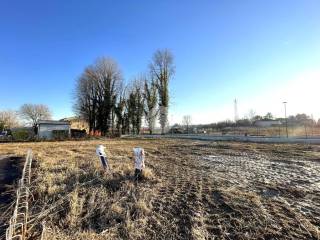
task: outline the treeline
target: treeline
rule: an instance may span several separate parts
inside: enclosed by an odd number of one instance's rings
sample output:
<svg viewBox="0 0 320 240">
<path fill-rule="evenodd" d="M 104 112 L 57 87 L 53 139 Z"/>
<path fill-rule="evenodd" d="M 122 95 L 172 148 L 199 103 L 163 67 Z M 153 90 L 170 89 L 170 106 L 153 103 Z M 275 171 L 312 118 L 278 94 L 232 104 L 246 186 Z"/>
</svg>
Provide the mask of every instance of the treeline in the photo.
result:
<svg viewBox="0 0 320 240">
<path fill-rule="evenodd" d="M 47 120 L 51 119 L 51 112 L 49 109 L 49 107 L 43 104 L 23 104 L 20 108 L 20 109 L 16 111 L 12 110 L 8 110 L 0 111 L 0 132 L 4 130 L 6 130 L 23 126 L 26 124 L 31 126 L 35 128 L 39 120 Z"/>
<path fill-rule="evenodd" d="M 256 121 L 260 121 L 263 120 L 267 121 L 270 120 L 274 120 L 278 121 L 282 124 L 284 124 L 286 120 L 285 118 L 276 118 L 270 113 L 268 113 L 264 116 L 256 115 L 250 118 L 246 117 L 242 119 L 240 119 L 235 122 L 230 120 L 222 121 L 216 123 L 204 124 L 195 125 L 191 126 L 194 127 L 206 129 L 222 129 L 228 127 L 246 127 L 255 126 Z M 319 121 L 315 121 L 312 117 L 307 115 L 308 114 L 300 113 L 302 114 L 291 115 L 287 117 L 287 120 L 288 126 L 319 126 L 320 128 L 320 119 L 317 120 Z"/>
<path fill-rule="evenodd" d="M 169 93 L 169 82 L 174 73 L 173 55 L 168 49 L 156 51 L 153 56 L 147 72 L 138 76 L 129 83 L 125 84 L 121 70 L 115 60 L 105 57 L 97 59 L 95 63 L 85 68 L 82 74 L 77 80 L 76 85 L 74 111 L 80 116 L 87 120 L 89 125 L 89 129 L 91 133 L 98 133 L 104 136 L 110 134 L 124 134 L 128 133 L 139 134 L 142 124 L 144 118 L 151 133 L 154 129 L 156 120 L 158 117 L 161 128 L 163 134 L 168 121 Z"/>
</svg>

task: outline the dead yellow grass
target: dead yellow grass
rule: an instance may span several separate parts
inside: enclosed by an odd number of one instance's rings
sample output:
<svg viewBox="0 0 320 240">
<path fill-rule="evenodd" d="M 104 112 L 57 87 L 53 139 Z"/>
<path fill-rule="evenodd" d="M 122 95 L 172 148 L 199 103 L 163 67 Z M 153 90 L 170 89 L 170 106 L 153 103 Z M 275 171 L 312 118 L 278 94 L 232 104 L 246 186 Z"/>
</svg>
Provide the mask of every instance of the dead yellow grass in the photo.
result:
<svg viewBox="0 0 320 240">
<path fill-rule="evenodd" d="M 142 173 L 142 177 L 145 179 L 150 180 L 155 180 L 155 176 L 152 170 L 153 169 L 151 169 L 147 167 L 147 168 L 144 169 Z"/>
<path fill-rule="evenodd" d="M 105 238 L 124 238 L 135 235 L 138 230 L 135 230 L 136 225 L 145 222 L 144 217 L 150 213 L 150 208 L 146 202 L 152 196 L 153 192 L 150 186 L 156 184 L 156 178 L 152 170 L 151 157 L 146 160 L 147 167 L 144 172 L 143 180 L 136 184 L 133 180 L 134 167 L 132 150 L 138 143 L 134 141 L 103 139 L 105 140 L 81 141 L 49 142 L 21 143 L 1 144 L 0 155 L 13 155 L 24 156 L 29 148 L 33 149 L 35 164 L 33 171 L 33 191 L 37 200 L 32 210 L 35 215 L 32 226 L 33 236 L 40 236 L 42 222 L 46 221 L 45 239 L 69 239 L 71 235 L 85 239 L 98 239 L 101 234 Z M 100 144 L 105 145 L 108 158 L 111 168 L 111 172 L 107 173 L 102 170 L 101 164 L 95 153 L 95 147 Z M 139 141 L 139 146 L 155 149 L 156 147 L 146 141 Z"/>
<path fill-rule="evenodd" d="M 226 156 L 236 156 L 244 153 L 253 154 L 273 154 L 280 157 L 289 156 L 298 156 L 313 159 L 319 150 L 316 146 L 310 148 L 300 145 L 280 145 L 225 143 L 216 144 L 178 140 L 102 140 L 53 142 L 13 143 L 0 145 L 0 155 L 13 155 L 24 156 L 29 148 L 33 150 L 35 162 L 33 170 L 32 189 L 34 200 L 31 204 L 30 235 L 37 239 L 43 233 L 43 239 L 184 239 L 209 239 L 215 237 L 222 239 L 235 238 L 242 239 L 294 237 L 305 239 L 311 236 L 316 239 L 318 232 L 314 218 L 307 219 L 304 215 L 286 206 L 280 201 L 273 201 L 260 195 L 254 185 L 246 190 L 243 184 L 230 184 L 230 180 L 237 180 L 237 175 L 221 180 L 218 176 L 232 174 L 232 171 L 223 173 L 215 172 L 215 168 L 203 167 L 199 165 L 199 157 L 213 155 Z M 143 147 L 146 152 L 146 168 L 143 172 L 143 180 L 136 183 L 132 178 L 134 171 L 132 149 L 137 146 Z M 112 173 L 104 172 L 94 150 L 99 143 L 105 145 Z M 281 225 L 288 231 L 285 235 L 281 230 Z M 258 188 L 267 186 L 260 182 Z"/>
</svg>

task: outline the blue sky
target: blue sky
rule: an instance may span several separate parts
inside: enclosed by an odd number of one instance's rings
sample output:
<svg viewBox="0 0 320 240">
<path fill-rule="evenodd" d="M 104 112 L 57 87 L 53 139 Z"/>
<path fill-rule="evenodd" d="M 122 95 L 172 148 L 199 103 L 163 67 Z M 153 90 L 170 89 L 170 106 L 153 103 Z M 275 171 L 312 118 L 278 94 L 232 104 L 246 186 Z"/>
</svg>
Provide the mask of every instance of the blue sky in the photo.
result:
<svg viewBox="0 0 320 240">
<path fill-rule="evenodd" d="M 170 122 L 181 122 L 182 115 L 191 115 L 194 123 L 205 123 L 228 119 L 233 119 L 233 99 L 237 98 L 240 118 L 244 116 L 252 109 L 258 114 L 264 114 L 269 111 L 278 116 L 283 115 L 283 100 L 288 101 L 288 113 L 306 112 L 319 119 L 320 87 L 320 0 L 281 0 L 205 1 L 58 1 L 28 1 L 0 0 L 0 81 L 1 85 L 0 102 L 0 109 L 17 109 L 24 103 L 43 103 L 50 107 L 56 119 L 73 115 L 72 111 L 73 93 L 76 78 L 80 75 L 84 67 L 92 63 L 97 57 L 104 56 L 112 57 L 119 63 L 126 81 L 145 71 L 155 49 L 168 48 L 175 54 L 176 74 L 170 83 L 171 99 Z"/>
</svg>

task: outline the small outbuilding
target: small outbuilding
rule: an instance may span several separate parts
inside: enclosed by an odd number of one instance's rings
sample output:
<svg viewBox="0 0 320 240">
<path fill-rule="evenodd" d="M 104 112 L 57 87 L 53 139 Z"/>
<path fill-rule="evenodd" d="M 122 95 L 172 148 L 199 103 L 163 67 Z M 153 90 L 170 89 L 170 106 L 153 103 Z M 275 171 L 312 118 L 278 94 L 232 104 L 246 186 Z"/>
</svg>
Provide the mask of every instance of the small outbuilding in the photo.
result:
<svg viewBox="0 0 320 240">
<path fill-rule="evenodd" d="M 70 137 L 71 132 L 70 123 L 67 121 L 63 121 L 45 120 L 39 120 L 37 124 L 37 134 L 38 138 L 43 139 L 61 139 L 65 138 Z"/>
</svg>

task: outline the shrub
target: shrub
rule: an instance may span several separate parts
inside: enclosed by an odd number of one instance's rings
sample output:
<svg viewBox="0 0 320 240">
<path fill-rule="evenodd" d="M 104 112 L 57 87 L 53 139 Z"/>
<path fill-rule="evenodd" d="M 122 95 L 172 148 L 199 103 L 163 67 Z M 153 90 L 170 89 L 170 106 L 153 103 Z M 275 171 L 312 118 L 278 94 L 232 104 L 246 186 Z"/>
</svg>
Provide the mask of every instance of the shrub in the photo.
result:
<svg viewBox="0 0 320 240">
<path fill-rule="evenodd" d="M 82 138 L 86 137 L 86 130 L 72 129 L 71 130 L 71 137 L 76 138 Z"/>
<path fill-rule="evenodd" d="M 16 130 L 12 131 L 12 135 L 14 140 L 27 140 L 31 137 L 28 130 L 24 129 L 18 129 L 20 130 Z"/>
<path fill-rule="evenodd" d="M 56 140 L 65 139 L 69 137 L 69 132 L 66 130 L 53 130 L 52 133 L 53 139 L 58 139 Z"/>
</svg>

